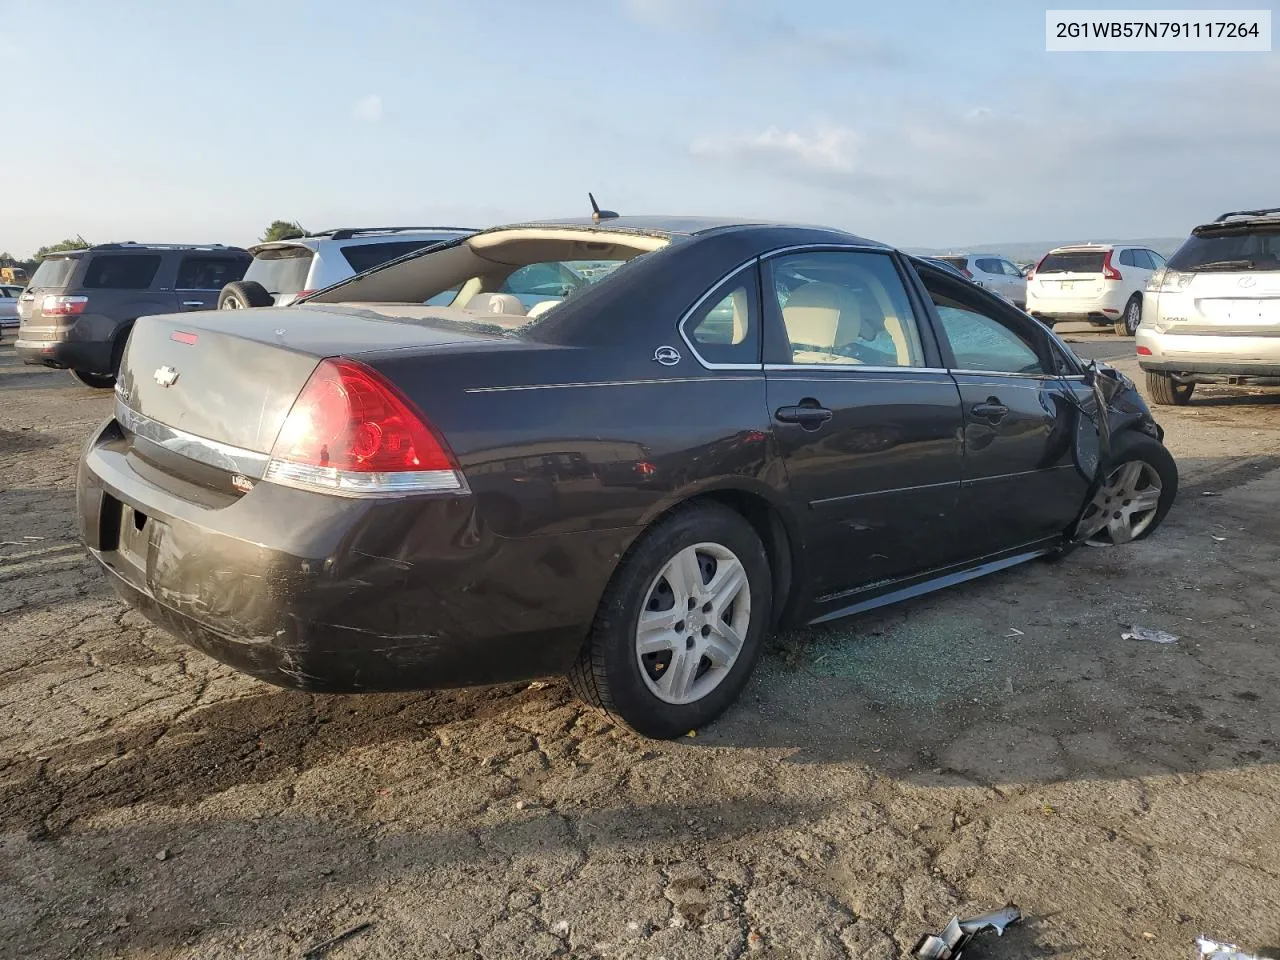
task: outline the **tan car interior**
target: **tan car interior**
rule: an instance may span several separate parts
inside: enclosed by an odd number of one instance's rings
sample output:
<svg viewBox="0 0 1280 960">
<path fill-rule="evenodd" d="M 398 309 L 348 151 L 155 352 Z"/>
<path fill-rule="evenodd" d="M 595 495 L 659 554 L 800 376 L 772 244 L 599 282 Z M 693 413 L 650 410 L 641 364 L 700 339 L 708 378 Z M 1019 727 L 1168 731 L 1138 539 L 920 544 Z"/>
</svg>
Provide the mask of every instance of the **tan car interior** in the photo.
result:
<svg viewBox="0 0 1280 960">
<path fill-rule="evenodd" d="M 869 347 L 883 332 L 889 336 L 896 366 L 922 366 L 922 351 L 914 325 L 900 316 L 881 282 L 871 272 L 858 270 L 861 282 L 860 289 L 816 280 L 793 290 L 782 309 L 783 318 L 792 347 L 792 362 L 799 364 L 863 364 L 867 362 L 842 351 L 860 346 Z"/>
</svg>

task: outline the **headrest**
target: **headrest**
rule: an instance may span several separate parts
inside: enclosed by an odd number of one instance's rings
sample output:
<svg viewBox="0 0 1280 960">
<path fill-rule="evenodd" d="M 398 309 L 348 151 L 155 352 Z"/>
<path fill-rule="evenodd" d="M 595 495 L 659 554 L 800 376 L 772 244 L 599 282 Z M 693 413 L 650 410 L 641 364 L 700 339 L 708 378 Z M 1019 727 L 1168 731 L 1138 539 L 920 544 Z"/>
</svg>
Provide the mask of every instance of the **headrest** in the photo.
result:
<svg viewBox="0 0 1280 960">
<path fill-rule="evenodd" d="M 526 316 L 526 309 L 519 299 L 512 294 L 498 293 L 477 293 L 467 302 L 466 310 L 476 313 L 487 313 L 520 316 Z"/>
</svg>

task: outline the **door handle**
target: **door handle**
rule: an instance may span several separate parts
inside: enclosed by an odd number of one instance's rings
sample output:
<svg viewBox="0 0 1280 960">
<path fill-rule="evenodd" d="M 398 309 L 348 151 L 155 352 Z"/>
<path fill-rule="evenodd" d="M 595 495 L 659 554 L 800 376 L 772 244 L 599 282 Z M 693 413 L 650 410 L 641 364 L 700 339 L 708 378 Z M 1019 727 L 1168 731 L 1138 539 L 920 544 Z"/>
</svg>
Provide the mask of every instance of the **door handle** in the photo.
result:
<svg viewBox="0 0 1280 960">
<path fill-rule="evenodd" d="M 1009 413 L 1009 408 L 1000 403 L 999 399 L 993 396 L 988 398 L 986 402 L 976 404 L 971 408 L 971 412 L 974 417 L 997 423 Z"/>
<path fill-rule="evenodd" d="M 797 405 L 779 407 L 775 412 L 775 419 L 783 423 L 800 424 L 804 429 L 815 430 L 833 417 L 833 412 L 829 409 L 822 407 L 817 401 L 807 397 Z"/>
</svg>

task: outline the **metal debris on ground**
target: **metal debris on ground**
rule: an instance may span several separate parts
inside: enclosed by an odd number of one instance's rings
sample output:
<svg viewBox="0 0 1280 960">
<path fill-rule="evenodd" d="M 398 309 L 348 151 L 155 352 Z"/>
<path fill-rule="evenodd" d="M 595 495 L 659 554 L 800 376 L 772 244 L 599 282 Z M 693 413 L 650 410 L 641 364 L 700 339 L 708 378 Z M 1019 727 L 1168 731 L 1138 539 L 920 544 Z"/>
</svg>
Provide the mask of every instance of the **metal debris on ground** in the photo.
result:
<svg viewBox="0 0 1280 960">
<path fill-rule="evenodd" d="M 1005 637 L 1007 639 L 1023 636 L 1026 634 L 1019 629 L 1010 627 L 1010 633 L 1006 634 Z"/>
<path fill-rule="evenodd" d="M 1247 954 L 1234 944 L 1218 942 L 1203 935 L 1196 940 L 1196 945 L 1199 951 L 1199 956 L 1213 960 L 1263 960 L 1258 954 Z"/>
<path fill-rule="evenodd" d="M 1170 633 L 1152 628 L 1133 625 L 1121 634 L 1122 639 L 1147 641 L 1162 644 L 1172 644 L 1177 642 L 1178 637 Z"/>
<path fill-rule="evenodd" d="M 987 930 L 994 930 L 997 936 L 1002 936 L 1007 927 L 1021 920 L 1022 915 L 1018 906 L 1010 904 L 999 910 L 964 920 L 954 917 L 941 933 L 924 935 L 912 949 L 911 956 L 923 960 L 961 960 L 965 950 L 976 935 Z"/>
<path fill-rule="evenodd" d="M 1225 542 L 1228 538 L 1216 535 L 1211 535 L 1213 540 L 1216 542 Z"/>
<path fill-rule="evenodd" d="M 1220 495 L 1215 491 L 1202 491 L 1200 494 L 1201 497 L 1216 497 Z"/>
<path fill-rule="evenodd" d="M 332 947 L 372 927 L 373 923 L 367 921 L 356 925 L 333 937 L 309 948 L 302 953 L 302 960 L 315 960 Z"/>
</svg>

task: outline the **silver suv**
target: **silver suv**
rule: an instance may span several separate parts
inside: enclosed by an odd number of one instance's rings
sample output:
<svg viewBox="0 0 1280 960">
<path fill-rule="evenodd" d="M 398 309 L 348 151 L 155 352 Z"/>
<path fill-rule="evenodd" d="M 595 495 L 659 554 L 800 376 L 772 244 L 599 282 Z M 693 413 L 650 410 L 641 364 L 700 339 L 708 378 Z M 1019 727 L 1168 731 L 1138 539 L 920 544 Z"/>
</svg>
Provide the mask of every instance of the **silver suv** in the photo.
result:
<svg viewBox="0 0 1280 960">
<path fill-rule="evenodd" d="M 1197 383 L 1231 383 L 1280 384 L 1280 208 L 1225 213 L 1210 224 L 1201 225 L 1147 284 L 1141 324 L 1136 332 L 1136 349 L 1152 400 L 1160 404 L 1187 404 Z"/>
<path fill-rule="evenodd" d="M 296 239 L 266 242 L 247 248 L 254 258 L 243 278 L 223 287 L 218 302 L 219 309 L 238 309 L 268 306 L 285 306 L 306 295 L 420 249 L 471 234 L 475 230 L 453 227 L 377 227 L 336 229 Z"/>
</svg>

